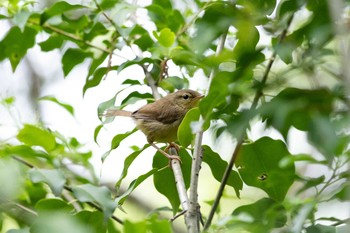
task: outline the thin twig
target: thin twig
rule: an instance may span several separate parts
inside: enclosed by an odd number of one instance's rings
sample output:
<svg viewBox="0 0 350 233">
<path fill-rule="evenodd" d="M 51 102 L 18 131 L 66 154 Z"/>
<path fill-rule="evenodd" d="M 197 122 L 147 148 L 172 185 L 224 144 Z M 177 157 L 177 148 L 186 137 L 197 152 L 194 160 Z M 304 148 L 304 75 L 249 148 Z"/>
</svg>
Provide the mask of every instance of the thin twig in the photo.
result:
<svg viewBox="0 0 350 233">
<path fill-rule="evenodd" d="M 147 66 L 145 65 L 143 65 L 141 66 L 144 72 L 147 82 L 148 86 L 151 88 L 152 94 L 153 96 L 156 100 L 161 98 L 161 96 L 159 92 L 158 91 L 157 86 L 152 76 L 148 70 L 147 71 Z"/>
<path fill-rule="evenodd" d="M 189 209 L 186 214 L 187 222 L 190 223 L 186 226 L 188 227 L 188 232 L 192 233 L 196 233 L 200 231 L 199 226 L 200 218 L 198 212 L 198 186 L 199 172 L 201 167 L 202 159 L 202 145 L 203 129 L 196 133 L 195 142 L 191 172 L 191 177 L 189 205 Z M 221 35 L 216 51 L 216 55 L 220 54 L 224 48 L 228 30 Z M 209 91 L 212 80 L 216 74 L 216 70 L 212 69 L 209 77 L 208 86 Z M 199 122 L 203 122 L 202 116 L 200 118 Z"/>
<path fill-rule="evenodd" d="M 203 230 L 207 230 L 211 224 L 213 217 L 218 206 L 223 193 L 225 187 L 237 157 L 244 141 L 246 134 L 244 131 L 240 137 L 239 137 L 234 151 L 229 162 L 228 166 L 227 166 L 223 177 L 216 197 L 213 205 L 210 212 L 206 223 Z M 270 59 L 262 79 L 260 84 L 258 87 L 255 95 L 250 109 L 252 110 L 256 108 L 259 101 L 259 100 L 263 94 L 263 91 L 262 91 L 266 84 L 267 79 L 277 54 L 275 50 Z M 280 39 L 279 37 L 279 42 L 280 44 L 285 37 L 288 31 L 288 30 L 293 18 L 293 15 L 291 15 L 287 23 L 286 27 L 281 34 Z"/>
<path fill-rule="evenodd" d="M 35 168 L 35 166 L 24 160 L 16 156 L 14 156 L 10 157 L 17 161 L 31 168 Z M 103 212 L 102 208 L 96 204 L 92 202 L 85 202 L 90 206 L 95 208 L 101 212 Z M 113 215 L 110 217 L 117 222 L 121 224 L 123 224 L 123 221 L 117 217 Z M 73 193 L 73 189 L 67 185 L 64 185 L 64 189 L 72 193 Z"/>
</svg>

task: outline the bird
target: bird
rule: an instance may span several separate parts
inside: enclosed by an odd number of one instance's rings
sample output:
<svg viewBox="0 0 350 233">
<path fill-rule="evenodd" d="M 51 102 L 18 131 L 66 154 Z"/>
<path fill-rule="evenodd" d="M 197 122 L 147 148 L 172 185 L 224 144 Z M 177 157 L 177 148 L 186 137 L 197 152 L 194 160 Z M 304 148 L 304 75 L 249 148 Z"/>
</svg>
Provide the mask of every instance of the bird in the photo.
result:
<svg viewBox="0 0 350 233">
<path fill-rule="evenodd" d="M 169 159 L 175 159 L 181 162 L 180 156 L 175 155 L 171 155 L 159 148 L 154 142 L 158 142 L 169 143 L 169 145 L 174 146 L 174 143 L 177 139 L 177 132 L 178 128 L 186 114 L 189 110 L 197 106 L 199 101 L 205 96 L 196 91 L 188 89 L 183 89 L 169 94 L 164 97 L 159 99 L 152 103 L 146 104 L 134 112 L 118 109 L 107 109 L 101 116 L 107 117 L 124 116 L 133 118 L 136 122 L 136 127 L 144 133 L 149 144 Z"/>
</svg>

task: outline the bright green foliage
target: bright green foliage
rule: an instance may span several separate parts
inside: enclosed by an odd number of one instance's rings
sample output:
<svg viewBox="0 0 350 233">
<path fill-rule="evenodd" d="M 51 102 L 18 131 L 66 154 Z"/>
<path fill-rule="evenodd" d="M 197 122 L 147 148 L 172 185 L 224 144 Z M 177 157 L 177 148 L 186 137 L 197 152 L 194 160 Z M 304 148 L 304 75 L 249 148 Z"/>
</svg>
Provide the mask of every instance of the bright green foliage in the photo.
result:
<svg viewBox="0 0 350 233">
<path fill-rule="evenodd" d="M 252 143 L 244 145 L 241 150 L 236 161 L 236 165 L 243 180 L 247 185 L 257 187 L 265 191 L 269 196 L 271 198 L 277 201 L 283 201 L 288 190 L 294 181 L 295 175 L 295 168 L 293 163 L 287 167 L 280 167 L 279 162 L 285 157 L 291 156 L 283 142 L 278 140 L 274 140 L 268 137 L 264 137 Z"/>
<path fill-rule="evenodd" d="M 164 0 L 140 1 L 113 1 L 107 0 L 81 1 L 75 4 L 64 1 L 48 1 L 39 5 L 30 0 L 0 0 L 1 22 L 8 26 L 0 39 L 0 62 L 7 60 L 14 72 L 27 62 L 22 62 L 30 48 L 43 53 L 55 50 L 59 56 L 64 78 L 73 78 L 72 71 L 78 66 L 86 71 L 85 83 L 81 86 L 84 97 L 92 87 L 96 89 L 108 78 L 122 79 L 122 74 L 134 69 L 144 73 L 140 76 L 132 75 L 121 80 L 114 93 L 97 107 L 96 116 L 102 121 L 96 127 L 90 138 L 99 144 L 102 132 L 115 117 L 104 119 L 103 114 L 109 108 L 122 109 L 133 104 L 150 103 L 156 100 L 155 89 L 162 95 L 186 88 L 194 89 L 206 95 L 197 107 L 188 112 L 178 130 L 178 142 L 182 147 L 179 152 L 182 162 L 181 167 L 186 188 L 190 188 L 194 133 L 204 131 L 205 141 L 209 134 L 219 144 L 221 136 L 226 143 L 214 146 L 230 151 L 238 151 L 237 157 L 223 156 L 207 145 L 201 146 L 203 166 L 208 166 L 211 173 L 199 172 L 199 181 L 205 180 L 207 175 L 221 183 L 228 164 L 235 164 L 226 179 L 223 198 L 229 198 L 225 190 L 233 188 L 237 197 L 247 202 L 244 190 L 247 186 L 264 191 L 267 197 L 248 196 L 250 203 L 236 207 L 224 204 L 217 209 L 209 232 L 341 232 L 349 228 L 349 223 L 332 216 L 320 217 L 319 204 L 348 203 L 350 199 L 348 166 L 350 158 L 349 143 L 349 86 L 343 64 L 347 65 L 349 59 L 347 45 L 349 35 L 348 24 L 350 1 L 345 1 L 337 14 L 332 15 L 331 0 L 288 0 L 186 1 Z M 91 163 L 92 151 L 75 136 L 69 137 L 60 134 L 60 130 L 42 121 L 37 123 L 18 122 L 21 118 L 14 115 L 18 97 L 0 95 L 0 111 L 7 111 L 16 123 L 17 131 L 11 135 L 0 135 L 0 229 L 12 233 L 70 232 L 74 233 L 159 232 L 173 232 L 172 224 L 157 212 L 167 209 L 175 216 L 181 209 L 172 169 L 168 167 L 168 160 L 158 152 L 154 155 L 152 167 L 131 182 L 127 178 L 134 170 L 133 164 L 149 145 L 140 145 L 137 140 L 131 147 L 134 151 L 125 157 L 123 168 L 114 172 L 114 191 L 100 185 L 99 172 Z M 124 204 L 133 200 L 129 197 L 146 180 L 152 177 L 154 185 L 148 188 L 165 196 L 170 204 L 166 206 L 154 206 L 155 210 L 136 223 L 132 211 L 126 210 Z M 116 148 L 121 153 L 127 138 L 133 136 L 135 129 L 114 134 L 100 159 L 103 164 Z M 291 155 L 295 131 L 305 134 L 306 142 L 314 149 Z M 49 94 L 38 100 L 58 105 L 75 117 L 75 110 L 69 102 L 65 103 Z M 269 136 L 256 135 L 256 122 L 284 138 L 277 141 Z M 209 201 L 203 200 L 202 193 L 198 193 L 199 200 L 212 204 L 217 191 L 209 187 L 207 195 L 212 195 Z M 90 176 L 82 177 L 67 164 L 81 167 Z M 122 227 L 118 214 L 120 209 L 128 214 Z M 322 174 L 305 173 L 311 166 Z M 208 86 L 199 85 L 198 80 L 208 79 Z M 205 221 L 209 214 L 201 211 Z M 339 38 L 334 33 L 343 29 Z M 223 47 L 219 44 L 226 34 Z M 221 214 L 222 209 L 231 215 Z"/>
</svg>

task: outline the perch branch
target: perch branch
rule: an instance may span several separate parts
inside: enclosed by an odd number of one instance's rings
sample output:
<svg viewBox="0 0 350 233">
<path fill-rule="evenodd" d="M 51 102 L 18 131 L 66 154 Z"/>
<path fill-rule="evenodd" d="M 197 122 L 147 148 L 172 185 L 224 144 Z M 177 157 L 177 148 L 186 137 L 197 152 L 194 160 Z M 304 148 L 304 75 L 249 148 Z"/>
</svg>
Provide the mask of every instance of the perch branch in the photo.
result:
<svg viewBox="0 0 350 233">
<path fill-rule="evenodd" d="M 242 132 L 242 134 L 238 139 L 235 149 L 232 155 L 228 165 L 225 171 L 216 197 L 213 205 L 210 212 L 206 223 L 203 230 L 207 230 L 211 224 L 213 217 L 218 206 L 223 193 L 225 187 L 231 172 L 236 159 L 238 155 L 245 138 L 246 134 Z M 266 84 L 267 79 L 277 54 L 275 50 L 270 59 L 260 84 L 256 91 L 252 104 L 250 109 L 252 110 L 256 108 L 258 103 L 260 99 L 263 94 L 262 90 Z M 282 32 L 280 36 L 278 44 L 279 43 L 281 43 L 285 37 L 288 31 L 288 29 L 292 21 L 293 17 L 293 14 L 289 19 L 286 27 Z"/>
<path fill-rule="evenodd" d="M 203 129 L 196 133 L 195 142 L 191 172 L 190 196 L 189 199 L 189 209 L 186 215 L 187 222 L 190 223 L 187 225 L 189 233 L 195 233 L 200 231 L 199 226 L 200 218 L 200 214 L 198 214 L 199 209 L 198 198 L 198 186 L 199 172 L 201 167 L 202 159 L 202 145 Z M 222 51 L 224 47 L 228 31 L 228 29 L 220 38 L 216 51 L 216 55 L 219 55 Z M 212 69 L 209 77 L 208 86 L 208 90 L 209 90 L 212 80 L 216 73 L 216 69 Z M 199 122 L 203 122 L 202 116 L 200 118 Z"/>
</svg>

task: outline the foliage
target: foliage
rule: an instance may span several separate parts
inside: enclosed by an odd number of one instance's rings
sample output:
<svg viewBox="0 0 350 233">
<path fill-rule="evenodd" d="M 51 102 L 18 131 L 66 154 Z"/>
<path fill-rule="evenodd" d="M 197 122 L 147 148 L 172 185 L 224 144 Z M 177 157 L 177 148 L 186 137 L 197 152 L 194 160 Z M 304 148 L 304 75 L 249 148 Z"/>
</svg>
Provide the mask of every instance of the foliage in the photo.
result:
<svg viewBox="0 0 350 233">
<path fill-rule="evenodd" d="M 144 73 L 144 79 L 125 79 L 112 98 L 100 104 L 97 110 L 98 116 L 119 101 L 119 109 L 144 100 L 151 102 L 156 95 L 154 89 L 165 93 L 188 87 L 195 76 L 211 77 L 205 97 L 197 107 L 188 113 L 178 130 L 179 142 L 184 148 L 180 150 L 185 187 L 189 189 L 191 176 L 191 154 L 195 133 L 202 130 L 213 132 L 215 141 L 223 135 L 230 135 L 230 144 L 237 146 L 233 158 L 236 166 L 223 184 L 232 187 L 237 197 L 244 199 L 242 191 L 248 187 L 264 191 L 266 195 L 239 207 L 226 206 L 231 214 L 220 217 L 208 230 L 214 232 L 232 231 L 263 232 L 334 232 L 350 227 L 346 220 L 333 217 L 316 217 L 321 203 L 336 202 L 349 202 L 350 196 L 348 164 L 350 159 L 349 142 L 349 85 L 345 81 L 350 74 L 343 73 L 341 63 L 348 55 L 341 56 L 338 48 L 339 40 L 333 31 L 334 23 L 329 5 L 331 1 L 322 0 L 242 1 L 193 1 L 187 6 L 184 2 L 180 7 L 172 0 L 154 0 L 141 8 L 141 1 L 118 1 L 96 0 L 80 4 L 58 1 L 40 9 L 30 0 L 8 1 L 0 3 L 1 10 L 0 20 L 12 25 L 0 42 L 0 61 L 9 60 L 14 73 L 28 51 L 38 44 L 43 53 L 55 50 L 62 51 L 61 61 L 64 77 L 68 77 L 71 71 L 80 64 L 89 64 L 83 94 L 102 83 L 111 71 L 120 73 L 129 68 L 140 68 Z M 100 186 L 90 159 L 93 153 L 75 138 L 68 138 L 43 123 L 31 124 L 23 122 L 14 138 L 0 143 L 0 227 L 11 232 L 172 232 L 171 224 L 157 213 L 151 214 L 138 223 L 126 218 L 124 222 L 115 215 L 117 207 L 123 211 L 123 205 L 134 190 L 152 175 L 155 189 L 167 198 L 174 215 L 180 211 L 180 202 L 171 170 L 163 156 L 156 152 L 153 161 L 153 167 L 132 181 L 124 192 L 120 188 L 134 160 L 149 146 L 136 144 L 134 152 L 126 157 L 122 173 L 113 190 Z M 214 179 L 221 182 L 229 162 L 209 146 L 202 145 L 204 167 L 208 166 Z M 309 154 L 292 154 L 289 142 L 291 131 L 296 129 L 304 133 L 315 150 Z M 254 140 L 249 136 L 256 122 L 261 122 L 281 136 L 279 141 L 267 135 Z M 135 129 L 114 136 L 102 161 L 136 131 Z M 52 96 L 44 96 L 39 99 L 57 104 L 74 116 L 74 108 Z M 316 177 L 307 176 L 301 168 L 312 166 L 323 169 L 327 174 Z M 112 62 L 126 47 L 134 51 L 133 58 L 117 63 Z M 90 177 L 83 177 L 73 172 L 67 165 L 67 160 L 89 171 Z M 342 36 L 348 38 L 349 32 L 349 12 L 344 11 L 338 23 L 346 26 Z M 112 119 L 101 119 L 101 124 L 96 127 L 93 137 L 96 143 L 100 132 Z M 15 97 L 2 97 L 1 106 L 9 111 L 15 101 Z M 227 35 L 225 47 L 217 54 L 220 39 Z M 14 223 L 11 229 L 5 229 L 4 222 L 10 219 Z M 169 65 L 182 71 L 175 75 L 169 72 Z M 151 87 L 146 94 L 134 88 Z M 37 38 L 43 35 L 47 37 L 43 42 Z M 343 9 L 350 9 L 349 0 Z M 202 212 L 205 219 L 208 213 Z"/>
</svg>

